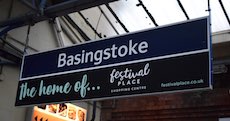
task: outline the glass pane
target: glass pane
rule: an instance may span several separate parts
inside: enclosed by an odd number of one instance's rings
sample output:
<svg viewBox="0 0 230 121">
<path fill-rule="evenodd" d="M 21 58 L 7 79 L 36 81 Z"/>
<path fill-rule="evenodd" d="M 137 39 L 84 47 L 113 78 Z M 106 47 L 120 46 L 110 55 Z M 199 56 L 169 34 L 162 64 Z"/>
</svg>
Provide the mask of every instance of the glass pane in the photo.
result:
<svg viewBox="0 0 230 121">
<path fill-rule="evenodd" d="M 177 22 L 186 20 L 186 18 L 184 14 L 178 4 L 176 0 L 143 0 L 143 2 L 146 6 L 147 8 L 155 19 L 158 24 L 159 25 L 163 25 Z"/>
<path fill-rule="evenodd" d="M 101 15 L 99 14 L 101 14 L 100 10 L 96 7 L 91 8 L 87 9 L 81 11 L 81 12 L 84 16 L 91 24 L 95 29 L 96 27 L 98 22 Z"/>
<path fill-rule="evenodd" d="M 97 32 L 98 33 L 100 34 L 102 38 L 106 37 L 113 36 L 117 35 L 114 30 L 109 23 L 98 7 L 94 7 L 94 8 L 87 9 L 80 12 L 84 15 L 84 16 L 89 22 Z M 93 39 L 99 39 L 99 38 L 96 34 L 97 33 L 93 33 L 96 35 L 94 35 Z"/>
<path fill-rule="evenodd" d="M 137 0 L 121 0 L 116 2 L 110 3 L 110 6 L 119 18 L 130 32 L 135 31 L 141 30 L 153 27 L 155 26 L 147 14 L 141 6 L 136 6 L 140 2 Z M 186 20 L 185 16 L 178 4 L 177 0 L 142 0 L 144 4 L 154 18 L 156 22 L 159 26 L 173 23 Z M 115 31 L 108 22 L 105 17 L 101 13 L 97 6 L 96 7 L 81 11 L 95 29 L 96 27 L 99 32 L 103 34 L 101 35 L 112 36 L 116 35 Z M 219 0 L 210 0 L 211 4 L 211 12 L 212 32 L 215 32 L 230 29 L 229 23 L 228 23 L 226 18 L 220 5 Z M 199 18 L 199 17 L 208 16 L 209 12 L 207 11 L 208 7 L 208 0 L 180 0 L 182 4 L 190 19 Z M 102 8 L 117 30 L 120 35 L 126 32 L 123 29 L 113 16 L 104 4 L 100 7 Z M 229 0 L 222 0 L 227 13 L 230 17 L 230 4 Z M 99 18 L 101 20 L 98 22 Z"/>
<path fill-rule="evenodd" d="M 207 10 L 208 8 L 208 4 L 207 0 L 181 0 L 181 2 L 188 15 L 190 19 L 199 18 L 199 17 L 208 16 L 209 14 Z"/>
<path fill-rule="evenodd" d="M 154 27 L 151 20 L 148 17 L 148 16 L 142 7 L 137 7 L 137 4 L 140 3 L 136 0 L 120 0 L 122 1 L 115 2 L 110 4 L 111 7 L 117 15 L 122 22 L 123 22 L 126 27 L 130 32 L 144 29 L 152 27 Z"/>
<path fill-rule="evenodd" d="M 224 13 L 218 0 L 210 0 L 211 4 L 211 14 L 212 28 L 212 32 L 214 32 L 221 31 L 229 29 L 229 25 L 224 15 Z"/>
<path fill-rule="evenodd" d="M 228 0 L 222 0 L 223 4 L 228 15 L 228 17 L 230 17 L 230 1 Z M 229 19 L 230 19 L 230 18 L 229 18 Z"/>
<path fill-rule="evenodd" d="M 122 27 L 117 21 L 115 18 L 111 13 L 111 11 L 110 13 L 108 9 L 105 5 L 101 5 L 101 8 L 104 12 L 108 18 L 115 28 L 119 34 L 125 34 L 126 33 L 124 29 Z"/>
</svg>

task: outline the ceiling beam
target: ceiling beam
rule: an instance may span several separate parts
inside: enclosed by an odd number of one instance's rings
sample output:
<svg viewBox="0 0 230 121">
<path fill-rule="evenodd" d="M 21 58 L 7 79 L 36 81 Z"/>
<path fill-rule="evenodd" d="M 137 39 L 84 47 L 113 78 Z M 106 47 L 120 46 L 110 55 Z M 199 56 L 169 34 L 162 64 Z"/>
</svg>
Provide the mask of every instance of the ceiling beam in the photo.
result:
<svg viewBox="0 0 230 121">
<path fill-rule="evenodd" d="M 40 15 L 36 13 L 32 13 L 28 14 L 28 13 L 22 16 L 20 16 L 16 18 L 10 19 L 5 20 L 7 21 L 1 21 L 0 23 L 0 27 L 11 26 L 19 25 L 22 26 L 30 24 L 34 25 L 33 24 L 44 20 L 48 20 L 48 19 L 66 15 L 70 13 L 76 12 L 89 8 L 97 6 L 104 4 L 107 4 L 111 2 L 118 1 L 116 0 L 64 0 L 65 1 L 56 4 L 52 4 L 44 9 L 44 14 L 42 15 Z M 53 0 L 56 1 L 63 1 L 63 0 Z"/>
<path fill-rule="evenodd" d="M 129 33 L 129 31 L 119 18 L 113 10 L 109 5 L 110 4 L 105 4 L 108 9 L 110 12 L 114 17 L 117 21 L 122 27 L 125 31 L 125 32 Z"/>
<path fill-rule="evenodd" d="M 110 20 L 109 18 L 105 13 L 101 7 L 99 6 L 98 8 L 104 16 L 105 18 L 114 30 L 117 35 L 119 35 L 119 33 L 113 24 Z"/>
<path fill-rule="evenodd" d="M 151 13 L 148 11 L 147 7 L 143 4 L 142 0 L 138 0 L 139 2 L 140 3 L 136 5 L 138 6 L 142 6 L 144 10 L 150 18 L 155 26 L 159 26 L 158 25 Z"/>
<path fill-rule="evenodd" d="M 184 14 L 188 21 L 190 19 L 187 13 L 182 4 L 180 0 L 177 0 L 177 2 Z"/>
<path fill-rule="evenodd" d="M 223 11 L 226 18 L 230 26 L 230 20 L 225 8 L 223 4 L 222 0 L 219 0 L 219 2 Z"/>
<path fill-rule="evenodd" d="M 102 38 L 101 33 L 100 35 L 97 31 L 97 28 L 95 28 L 91 25 L 93 24 L 90 24 L 90 23 L 84 16 L 81 12 L 78 12 L 81 17 L 82 17 L 85 22 L 94 32 L 99 38 Z M 94 39 L 96 39 L 95 37 Z"/>
<path fill-rule="evenodd" d="M 72 19 L 69 15 L 65 15 L 64 17 L 76 30 L 77 31 L 78 31 L 80 35 L 84 38 L 85 42 L 86 41 L 92 40 L 87 36 L 88 35 L 84 32 L 83 31 Z"/>
<path fill-rule="evenodd" d="M 67 0 L 69 1 L 62 2 L 51 6 L 46 8 L 44 12 L 45 15 L 53 17 L 57 16 L 61 16 L 71 13 L 76 12 L 89 8 L 112 2 L 116 1 L 118 0 Z"/>
<path fill-rule="evenodd" d="M 10 43 L 5 40 L 4 38 L 0 37 L 1 42 L 0 43 L 1 48 L 0 49 L 0 62 L 4 61 L 2 60 L 7 60 L 7 62 L 11 62 L 16 64 L 19 65 L 21 64 L 22 57 L 23 55 L 23 51 L 17 48 L 17 47 Z"/>
</svg>

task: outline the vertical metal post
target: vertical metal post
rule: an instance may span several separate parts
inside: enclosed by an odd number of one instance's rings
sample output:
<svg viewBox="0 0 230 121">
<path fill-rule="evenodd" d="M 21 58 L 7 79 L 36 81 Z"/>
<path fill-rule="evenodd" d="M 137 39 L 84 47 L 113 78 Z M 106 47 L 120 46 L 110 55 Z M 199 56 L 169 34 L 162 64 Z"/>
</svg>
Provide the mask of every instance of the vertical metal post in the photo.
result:
<svg viewBox="0 0 230 121">
<path fill-rule="evenodd" d="M 26 39 L 25 43 L 24 52 L 23 54 L 27 54 L 28 43 L 29 41 L 29 37 L 31 25 L 29 24 L 28 26 Z"/>
<path fill-rule="evenodd" d="M 89 121 L 94 121 L 96 116 L 96 101 L 93 101 L 93 106 L 92 119 Z"/>
<path fill-rule="evenodd" d="M 211 50 L 212 48 L 212 32 L 211 25 L 212 27 L 211 21 L 212 23 L 211 18 L 211 13 L 210 0 L 206 1 L 208 2 L 208 10 L 207 10 L 209 13 L 209 26 L 208 26 L 210 30 L 209 36 L 210 40 L 209 44 L 211 44 L 209 46 Z M 210 63 L 211 73 L 212 78 L 211 83 L 212 86 L 213 84 L 213 65 L 212 67 L 213 63 L 213 58 L 212 54 L 213 56 L 212 51 L 210 51 L 209 55 L 210 59 Z"/>
<path fill-rule="evenodd" d="M 208 7 L 207 11 L 209 12 L 210 24 L 211 24 L 211 9 L 210 4 L 210 0 L 208 0 Z M 210 25 L 210 26 L 211 26 L 212 25 Z"/>
</svg>

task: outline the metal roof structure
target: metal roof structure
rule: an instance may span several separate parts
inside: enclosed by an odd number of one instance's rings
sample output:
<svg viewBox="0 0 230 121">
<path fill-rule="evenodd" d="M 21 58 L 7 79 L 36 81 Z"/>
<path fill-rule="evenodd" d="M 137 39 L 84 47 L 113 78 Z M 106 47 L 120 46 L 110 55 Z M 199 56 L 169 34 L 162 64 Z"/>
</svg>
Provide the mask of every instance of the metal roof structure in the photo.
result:
<svg viewBox="0 0 230 121">
<path fill-rule="evenodd" d="M 110 23 L 110 25 L 115 33 L 112 34 L 118 34 L 136 31 L 159 26 L 170 24 L 177 22 L 184 21 L 210 15 L 211 17 L 211 24 L 212 32 L 217 32 L 226 30 L 230 30 L 230 22 L 229 18 L 230 14 L 230 4 L 229 0 L 121 0 L 117 1 L 104 5 L 99 6 L 101 7 L 95 7 L 80 11 L 82 14 L 89 22 L 93 27 L 98 29 L 99 33 L 106 33 L 101 29 L 105 26 L 100 26 L 100 24 L 106 24 Z M 108 19 L 106 21 L 106 15 Z"/>
<path fill-rule="evenodd" d="M 225 33 L 223 37 L 227 38 L 230 36 L 226 34 L 230 32 L 230 0 L 15 0 L 0 0 L 0 9 L 1 13 L 0 22 L 0 37 L 3 42 L 3 36 L 9 31 L 16 28 L 27 25 L 33 25 L 38 22 L 45 20 L 56 20 L 57 17 L 60 21 L 60 24 L 65 34 L 71 41 L 69 44 L 74 44 L 86 41 L 99 39 L 142 30 L 175 23 L 206 16 L 210 16 L 212 34 Z M 217 43 L 223 42 L 218 39 Z M 230 41 L 229 38 L 224 40 Z M 17 9 L 20 8 L 20 11 Z"/>
<path fill-rule="evenodd" d="M 4 0 L 0 1 L 1 10 L 5 12 L 0 20 L 0 27 L 3 27 L 16 24 L 18 28 L 19 24 L 23 25 L 28 24 L 32 21 L 34 23 L 56 17 L 66 15 L 70 13 L 78 12 L 87 19 L 90 24 L 94 27 L 97 25 L 98 18 L 101 17 L 99 24 L 106 24 L 112 26 L 116 33 L 125 33 L 144 29 L 168 24 L 209 15 L 209 11 L 211 14 L 212 32 L 217 32 L 230 29 L 230 4 L 229 0 L 65 0 L 67 1 L 59 0 L 19 0 L 21 5 L 22 3 L 25 9 L 24 12 L 20 12 L 16 15 L 7 14 L 13 9 L 11 8 L 16 6 L 12 5 L 12 1 Z M 100 25 L 98 25 L 96 29 L 100 29 Z"/>
</svg>

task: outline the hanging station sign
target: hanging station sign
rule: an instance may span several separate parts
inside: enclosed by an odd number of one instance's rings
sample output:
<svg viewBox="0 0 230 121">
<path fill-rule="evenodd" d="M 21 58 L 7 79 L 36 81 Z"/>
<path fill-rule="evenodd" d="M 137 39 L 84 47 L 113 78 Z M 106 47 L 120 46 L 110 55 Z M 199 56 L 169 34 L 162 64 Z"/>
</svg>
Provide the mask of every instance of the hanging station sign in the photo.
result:
<svg viewBox="0 0 230 121">
<path fill-rule="evenodd" d="M 83 100 L 94 100 L 132 96 L 157 94 L 161 93 L 190 90 L 209 89 L 212 87 L 211 82 L 211 50 L 209 21 L 208 17 L 205 17 L 197 19 L 156 28 L 148 30 L 96 41 L 86 43 L 35 54 L 24 56 L 21 72 L 21 77 L 18 86 L 16 101 L 15 105 L 18 106 L 70 101 Z"/>
</svg>

